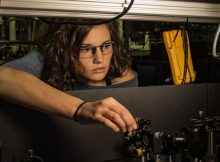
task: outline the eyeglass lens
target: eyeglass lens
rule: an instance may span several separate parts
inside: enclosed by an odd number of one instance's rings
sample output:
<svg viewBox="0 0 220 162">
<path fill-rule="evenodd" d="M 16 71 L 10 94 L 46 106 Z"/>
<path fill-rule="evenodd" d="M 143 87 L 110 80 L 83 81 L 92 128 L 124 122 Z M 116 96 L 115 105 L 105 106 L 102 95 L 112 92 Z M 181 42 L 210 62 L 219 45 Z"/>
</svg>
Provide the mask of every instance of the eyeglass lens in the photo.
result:
<svg viewBox="0 0 220 162">
<path fill-rule="evenodd" d="M 110 42 L 107 42 L 99 46 L 95 46 L 90 45 L 88 46 L 80 47 L 80 53 L 81 57 L 91 57 L 95 55 L 97 51 L 97 48 L 99 47 L 102 53 L 105 54 L 109 54 L 112 50 L 112 44 L 115 42 L 111 41 L 108 41 Z"/>
</svg>

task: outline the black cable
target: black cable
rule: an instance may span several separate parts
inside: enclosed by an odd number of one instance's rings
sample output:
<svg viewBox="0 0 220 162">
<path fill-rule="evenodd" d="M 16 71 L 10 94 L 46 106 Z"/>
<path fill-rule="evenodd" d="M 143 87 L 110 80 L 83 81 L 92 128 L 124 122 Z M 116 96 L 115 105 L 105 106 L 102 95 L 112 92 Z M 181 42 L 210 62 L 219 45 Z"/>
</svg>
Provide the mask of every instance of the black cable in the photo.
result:
<svg viewBox="0 0 220 162">
<path fill-rule="evenodd" d="M 188 59 L 187 60 L 188 50 L 185 48 L 187 48 L 187 44 L 185 38 L 186 40 L 186 34 L 185 25 L 182 30 L 183 44 L 184 58 L 184 66 L 183 77 L 182 84 L 185 84 L 186 82 L 187 69 Z"/>
<path fill-rule="evenodd" d="M 67 24 L 82 25 L 98 25 L 107 23 L 116 21 L 117 20 L 121 17 L 125 15 L 130 9 L 132 6 L 134 2 L 134 0 L 131 0 L 127 8 L 125 7 L 124 6 L 124 10 L 118 15 L 110 19 L 100 21 L 92 22 L 78 22 L 73 20 L 73 21 L 57 22 L 55 22 L 49 21 L 44 18 L 38 17 L 38 19 L 45 23 L 50 24 Z"/>
<path fill-rule="evenodd" d="M 189 43 L 188 38 L 189 40 L 187 32 L 188 26 L 188 17 L 187 19 L 187 23 L 185 28 L 186 32 L 186 45 L 187 55 L 187 59 L 186 57 L 187 61 L 187 69 L 189 73 L 190 82 L 188 83 L 192 83 L 192 77 L 190 69 L 188 60 L 189 54 L 188 52 L 189 48 Z"/>
<path fill-rule="evenodd" d="M 177 31 L 174 38 L 172 43 L 170 49 L 172 49 L 173 45 L 174 44 L 179 32 L 179 30 L 177 30 Z"/>
<path fill-rule="evenodd" d="M 188 59 L 188 49 L 189 45 L 188 44 L 187 31 L 188 17 L 187 20 L 186 24 L 184 24 L 182 31 L 183 42 L 184 56 L 184 70 L 182 84 L 185 84 L 186 82 L 187 74 L 187 70 L 188 70 L 190 78 L 190 83 L 192 82 L 192 78 L 189 66 Z"/>
</svg>

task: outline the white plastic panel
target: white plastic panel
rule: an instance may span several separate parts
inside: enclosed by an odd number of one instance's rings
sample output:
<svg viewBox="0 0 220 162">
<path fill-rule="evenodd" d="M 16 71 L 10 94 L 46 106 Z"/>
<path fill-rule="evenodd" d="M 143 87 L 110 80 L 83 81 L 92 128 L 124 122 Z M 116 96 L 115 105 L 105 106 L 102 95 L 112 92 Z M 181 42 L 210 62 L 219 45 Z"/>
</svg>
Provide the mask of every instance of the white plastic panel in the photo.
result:
<svg viewBox="0 0 220 162">
<path fill-rule="evenodd" d="M 125 0 L 62 0 L 1 0 L 0 9 L 0 15 L 15 15 L 38 16 L 49 16 L 72 17 L 102 18 L 111 18 L 123 11 L 123 7 L 129 4 L 130 0 L 127 0 L 125 5 Z M 210 21 L 215 22 L 220 22 L 220 4 L 210 3 L 187 2 L 179 1 L 155 0 L 135 0 L 133 5 L 129 12 L 121 19 L 142 20 L 150 20 L 154 19 L 157 20 L 161 18 L 162 21 L 170 20 L 181 21 L 186 21 L 187 17 L 190 20 L 204 22 Z"/>
</svg>

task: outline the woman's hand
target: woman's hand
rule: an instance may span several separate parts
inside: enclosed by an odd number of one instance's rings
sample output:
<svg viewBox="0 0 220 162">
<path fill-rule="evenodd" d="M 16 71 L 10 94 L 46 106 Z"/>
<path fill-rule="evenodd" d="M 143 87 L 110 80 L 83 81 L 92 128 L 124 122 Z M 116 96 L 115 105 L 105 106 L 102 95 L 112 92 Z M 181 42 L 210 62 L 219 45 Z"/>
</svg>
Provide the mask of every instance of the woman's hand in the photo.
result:
<svg viewBox="0 0 220 162">
<path fill-rule="evenodd" d="M 83 105 L 79 110 L 76 115 L 79 120 L 80 123 L 91 123 L 91 121 L 99 122 L 112 129 L 116 132 L 120 131 L 125 132 L 130 132 L 137 128 L 137 124 L 135 120 L 129 111 L 121 104 L 113 98 L 111 97 L 110 97 L 105 99 L 96 101 L 97 102 L 88 102 Z"/>
</svg>

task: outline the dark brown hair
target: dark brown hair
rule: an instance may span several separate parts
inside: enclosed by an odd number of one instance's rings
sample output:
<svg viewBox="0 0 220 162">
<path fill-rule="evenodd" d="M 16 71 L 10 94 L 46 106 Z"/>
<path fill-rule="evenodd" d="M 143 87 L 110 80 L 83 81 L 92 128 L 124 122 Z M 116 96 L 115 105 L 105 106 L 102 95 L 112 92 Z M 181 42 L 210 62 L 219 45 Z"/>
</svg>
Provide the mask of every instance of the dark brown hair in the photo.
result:
<svg viewBox="0 0 220 162">
<path fill-rule="evenodd" d="M 79 51 L 75 50 L 79 47 L 92 28 L 92 25 L 84 25 L 62 24 L 43 24 L 39 31 L 39 36 L 37 40 L 38 46 L 40 51 L 44 57 L 44 63 L 42 75 L 42 79 L 49 84 L 54 87 L 61 90 L 67 90 L 71 89 L 74 85 L 76 81 L 76 77 L 74 67 L 74 62 L 77 58 L 73 57 L 79 53 Z M 119 34 L 118 27 L 117 23 L 108 23 L 107 26 L 110 32 L 111 40 L 114 41 L 113 49 L 113 53 L 109 70 L 107 74 L 106 79 L 112 79 L 116 77 L 121 77 L 126 68 L 130 66 L 130 58 L 128 54 L 124 50 L 122 42 L 120 39 Z M 63 21 L 59 19 L 55 19 L 54 21 L 59 21 Z"/>
</svg>

